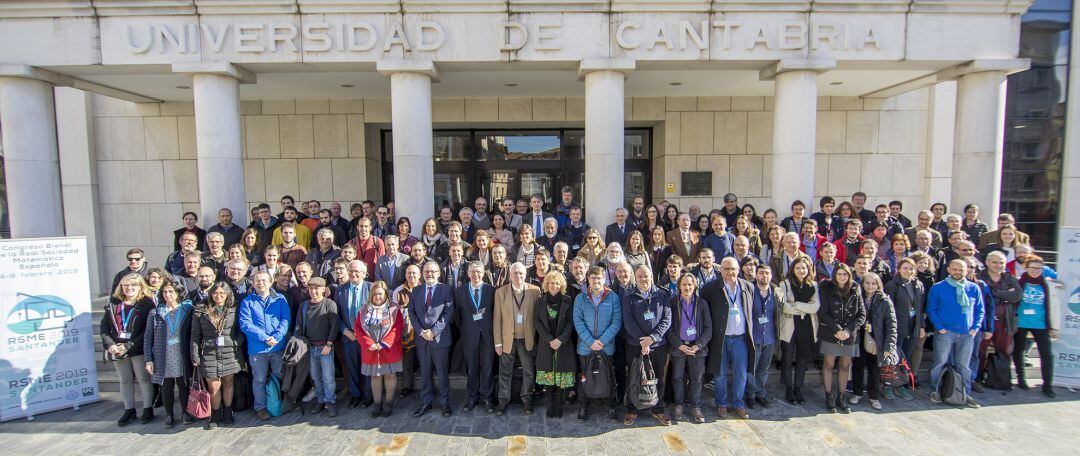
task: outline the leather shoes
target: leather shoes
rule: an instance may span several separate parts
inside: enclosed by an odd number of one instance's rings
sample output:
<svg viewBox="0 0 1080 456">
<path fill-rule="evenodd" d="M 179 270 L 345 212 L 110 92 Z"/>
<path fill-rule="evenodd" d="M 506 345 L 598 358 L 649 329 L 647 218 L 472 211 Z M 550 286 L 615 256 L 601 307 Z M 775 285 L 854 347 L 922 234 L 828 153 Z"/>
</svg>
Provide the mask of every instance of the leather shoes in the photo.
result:
<svg viewBox="0 0 1080 456">
<path fill-rule="evenodd" d="M 442 417 L 447 418 L 445 417 L 450 417 L 452 414 L 451 408 L 448 406 L 444 406 L 442 412 Z"/>
<path fill-rule="evenodd" d="M 417 418 L 421 417 L 429 411 L 431 410 L 432 406 L 429 404 L 423 404 L 412 413 L 412 417 Z"/>
<path fill-rule="evenodd" d="M 669 426 L 673 423 L 671 419 L 665 412 L 655 412 L 651 414 L 658 422 L 661 426 Z"/>
<path fill-rule="evenodd" d="M 363 408 L 367 408 L 371 406 L 374 402 L 373 399 L 367 398 L 369 399 L 365 399 L 361 400 L 360 405 Z"/>
<path fill-rule="evenodd" d="M 360 405 L 362 399 L 358 398 L 351 398 L 348 404 L 349 408 L 355 408 Z"/>
<path fill-rule="evenodd" d="M 463 406 L 462 411 L 465 412 L 469 412 L 473 410 L 477 404 L 477 402 L 475 401 L 469 401 Z"/>
<path fill-rule="evenodd" d="M 720 420 L 721 419 L 726 419 L 728 415 L 728 411 L 726 406 L 720 406 L 718 407 L 717 408 L 717 414 Z"/>
<path fill-rule="evenodd" d="M 496 408 L 494 403 L 491 401 L 485 401 L 485 404 L 486 412 L 490 414 L 495 412 Z"/>
<path fill-rule="evenodd" d="M 525 402 L 523 405 L 524 414 L 527 415 L 531 415 L 533 411 L 533 408 L 531 402 Z"/>
<path fill-rule="evenodd" d="M 735 413 L 738 418 L 743 419 L 749 419 L 749 417 L 747 409 L 743 407 L 742 407 L 735 409 Z"/>
<path fill-rule="evenodd" d="M 499 404 L 495 409 L 495 414 L 498 416 L 503 416 L 505 413 L 507 408 L 505 405 Z"/>
<path fill-rule="evenodd" d="M 771 406 L 771 402 L 763 396 L 759 396 L 755 398 L 755 402 L 761 406 L 767 408 Z"/>
<path fill-rule="evenodd" d="M 637 418 L 637 414 L 635 413 L 629 412 L 624 415 L 623 422 L 623 424 L 627 426 L 632 426 L 635 422 Z"/>
</svg>

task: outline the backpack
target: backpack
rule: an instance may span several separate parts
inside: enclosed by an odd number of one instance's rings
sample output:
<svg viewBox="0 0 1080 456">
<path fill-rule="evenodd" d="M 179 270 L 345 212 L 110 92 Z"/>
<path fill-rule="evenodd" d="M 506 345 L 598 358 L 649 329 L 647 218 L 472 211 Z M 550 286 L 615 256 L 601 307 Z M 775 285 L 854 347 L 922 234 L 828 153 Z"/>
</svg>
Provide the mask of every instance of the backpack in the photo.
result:
<svg viewBox="0 0 1080 456">
<path fill-rule="evenodd" d="M 942 401 L 947 404 L 961 406 L 966 405 L 968 397 L 964 380 L 954 367 L 950 366 L 946 366 L 941 378 L 938 392 Z"/>
<path fill-rule="evenodd" d="M 1011 371 L 1009 361 L 1006 357 L 995 351 L 986 354 L 985 374 L 984 383 L 986 387 L 1001 390 L 1012 390 L 1011 377 Z"/>
<path fill-rule="evenodd" d="M 901 387 L 905 386 L 912 390 L 915 390 L 915 377 L 906 359 L 901 358 L 896 364 L 887 364 L 880 367 L 880 378 L 882 383 L 891 386 Z"/>
<path fill-rule="evenodd" d="M 613 371 L 610 360 L 603 351 L 593 351 L 589 356 L 586 361 L 581 380 L 584 385 L 584 393 L 586 398 L 595 399 L 609 398 L 613 389 Z"/>
<path fill-rule="evenodd" d="M 282 415 L 283 411 L 283 404 L 279 380 L 275 376 L 271 374 L 266 384 L 266 408 L 270 415 L 276 417 Z"/>
<path fill-rule="evenodd" d="M 659 400 L 657 388 L 658 379 L 652 365 L 651 358 L 647 355 L 641 355 L 632 362 L 630 370 L 630 377 L 627 381 L 627 390 L 626 394 L 633 406 L 639 410 L 644 410 L 649 409 L 657 405 Z"/>
</svg>

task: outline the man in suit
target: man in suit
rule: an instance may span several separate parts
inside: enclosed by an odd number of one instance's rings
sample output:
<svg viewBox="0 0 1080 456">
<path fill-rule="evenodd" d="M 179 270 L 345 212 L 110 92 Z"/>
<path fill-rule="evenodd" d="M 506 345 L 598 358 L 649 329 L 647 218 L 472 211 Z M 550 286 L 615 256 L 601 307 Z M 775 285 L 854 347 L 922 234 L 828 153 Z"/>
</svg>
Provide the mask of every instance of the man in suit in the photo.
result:
<svg viewBox="0 0 1080 456">
<path fill-rule="evenodd" d="M 558 221 L 554 218 L 549 218 L 544 221 L 544 228 L 542 232 L 542 236 L 538 237 L 535 242 L 549 251 L 553 253 L 555 244 L 559 242 L 566 242 L 566 238 L 560 235 L 559 234 L 559 230 Z"/>
<path fill-rule="evenodd" d="M 439 282 L 440 268 L 438 264 L 430 261 L 423 265 L 422 272 L 424 283 L 414 288 L 410 295 L 409 318 L 417 335 L 415 339 L 417 355 L 419 359 L 422 383 L 421 404 L 411 415 L 418 419 L 431 409 L 435 394 L 435 382 L 438 382 L 439 401 L 442 407 L 442 417 L 448 417 L 452 414 L 449 402 L 449 362 L 451 342 L 451 326 L 453 315 L 453 290 L 447 285 Z"/>
<path fill-rule="evenodd" d="M 545 220 L 554 216 L 552 214 L 544 212 L 542 208 L 543 204 L 543 197 L 539 194 L 534 194 L 530 199 L 529 205 L 531 210 L 522 216 L 522 225 L 528 225 L 532 227 L 534 234 L 543 233 L 543 225 Z"/>
<path fill-rule="evenodd" d="M 493 326 L 495 351 L 499 358 L 499 403 L 495 413 L 501 417 L 510 403 L 515 361 L 519 361 L 522 368 L 522 379 L 521 396 L 525 414 L 530 415 L 533 410 L 531 401 L 535 382 L 535 366 L 534 362 L 536 337 L 534 305 L 540 295 L 540 288 L 526 283 L 527 268 L 519 261 L 510 266 L 510 284 L 498 289 L 495 294 Z"/>
<path fill-rule="evenodd" d="M 683 213 L 678 216 L 677 222 L 679 226 L 675 229 L 668 232 L 666 242 L 671 246 L 673 253 L 683 259 L 685 264 L 691 263 L 697 258 L 701 243 L 700 234 L 690 229 L 691 220 L 689 214 Z"/>
<path fill-rule="evenodd" d="M 387 235 L 384 240 L 386 254 L 377 259 L 375 272 L 374 276 L 376 281 L 382 281 L 386 283 L 391 291 L 399 286 L 404 283 L 404 263 L 409 260 L 408 256 L 398 251 L 400 240 L 398 235 Z"/>
<path fill-rule="evenodd" d="M 615 218 L 616 222 L 611 224 L 606 227 L 605 236 L 605 242 L 609 244 L 612 242 L 617 242 L 625 248 L 628 240 L 629 234 L 633 227 L 627 219 L 628 215 L 628 211 L 624 208 L 619 207 L 615 212 Z"/>
<path fill-rule="evenodd" d="M 750 361 L 755 358 L 752 332 L 753 286 L 748 281 L 738 278 L 739 264 L 731 257 L 721 260 L 721 270 L 722 280 L 714 281 L 701 288 L 700 295 L 709 305 L 713 326 L 713 337 L 709 345 L 709 356 L 706 369 L 708 375 L 714 376 L 714 390 L 718 416 L 724 420 L 732 410 L 740 419 L 748 419 L 748 413 L 744 399 L 744 395 Z M 730 391 L 726 380 L 732 375 L 732 383 Z"/>
<path fill-rule="evenodd" d="M 343 349 L 342 356 L 345 362 L 345 374 L 348 384 L 349 393 L 351 397 L 349 407 L 354 408 L 360 405 L 367 407 L 373 403 L 373 398 L 368 377 L 361 375 L 361 354 L 354 326 L 357 315 L 368 300 L 371 283 L 366 281 L 367 271 L 365 263 L 359 260 L 352 260 L 348 266 L 348 273 L 349 281 L 346 285 L 337 287 L 333 296 L 333 300 L 337 305 L 342 331 L 340 343 Z"/>
<path fill-rule="evenodd" d="M 463 411 L 470 412 L 482 398 L 489 414 L 495 411 L 494 400 L 493 377 L 496 354 L 494 350 L 493 324 L 495 288 L 483 282 L 486 270 L 480 261 L 467 263 L 469 282 L 456 288 L 454 295 L 455 323 L 459 329 L 461 346 L 463 350 L 467 376 L 466 392 L 467 398 Z"/>
</svg>

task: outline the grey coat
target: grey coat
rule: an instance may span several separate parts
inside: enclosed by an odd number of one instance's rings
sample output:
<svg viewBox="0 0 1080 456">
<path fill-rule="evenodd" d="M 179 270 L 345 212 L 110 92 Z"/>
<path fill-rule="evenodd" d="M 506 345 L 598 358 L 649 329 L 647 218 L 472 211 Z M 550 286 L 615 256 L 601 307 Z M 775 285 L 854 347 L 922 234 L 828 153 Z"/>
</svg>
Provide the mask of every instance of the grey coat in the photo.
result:
<svg viewBox="0 0 1080 456">
<path fill-rule="evenodd" d="M 184 378 L 190 378 L 192 374 L 192 365 L 186 360 L 190 360 L 190 343 L 191 325 L 194 308 L 190 301 L 184 301 L 179 304 L 182 314 L 177 329 L 179 344 L 171 347 L 167 345 L 168 330 L 165 316 L 168 312 L 165 304 L 163 303 L 153 310 L 148 317 L 144 338 L 144 347 L 145 361 L 153 364 L 154 371 L 151 377 L 152 383 L 162 385 L 166 369 L 167 350 L 181 350 L 184 363 Z"/>
<path fill-rule="evenodd" d="M 246 337 L 239 327 L 237 320 L 237 307 L 227 308 L 221 330 L 221 334 L 225 335 L 224 345 L 219 347 L 216 342 L 219 334 L 208 310 L 205 306 L 198 306 L 192 316 L 190 349 L 192 362 L 199 362 L 203 375 L 207 378 L 219 378 L 239 372 L 245 368 L 243 350 Z"/>
</svg>

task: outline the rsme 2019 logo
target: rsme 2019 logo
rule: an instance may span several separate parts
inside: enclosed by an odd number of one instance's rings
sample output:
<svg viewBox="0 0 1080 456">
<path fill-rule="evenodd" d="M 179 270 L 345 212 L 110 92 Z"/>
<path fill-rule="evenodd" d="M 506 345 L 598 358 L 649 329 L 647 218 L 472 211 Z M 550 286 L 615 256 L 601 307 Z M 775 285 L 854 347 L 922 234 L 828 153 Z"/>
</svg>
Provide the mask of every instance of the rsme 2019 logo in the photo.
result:
<svg viewBox="0 0 1080 456">
<path fill-rule="evenodd" d="M 33 295 L 17 292 L 16 295 L 19 300 L 15 307 L 8 314 L 5 323 L 10 330 L 18 334 L 27 335 L 42 331 L 61 329 L 75 316 L 74 307 L 67 301 L 60 297 L 52 295 Z"/>
<path fill-rule="evenodd" d="M 1080 287 L 1076 288 L 1078 289 L 1073 290 L 1069 297 L 1068 302 L 1068 306 L 1071 312 L 1074 314 L 1080 315 Z"/>
</svg>

